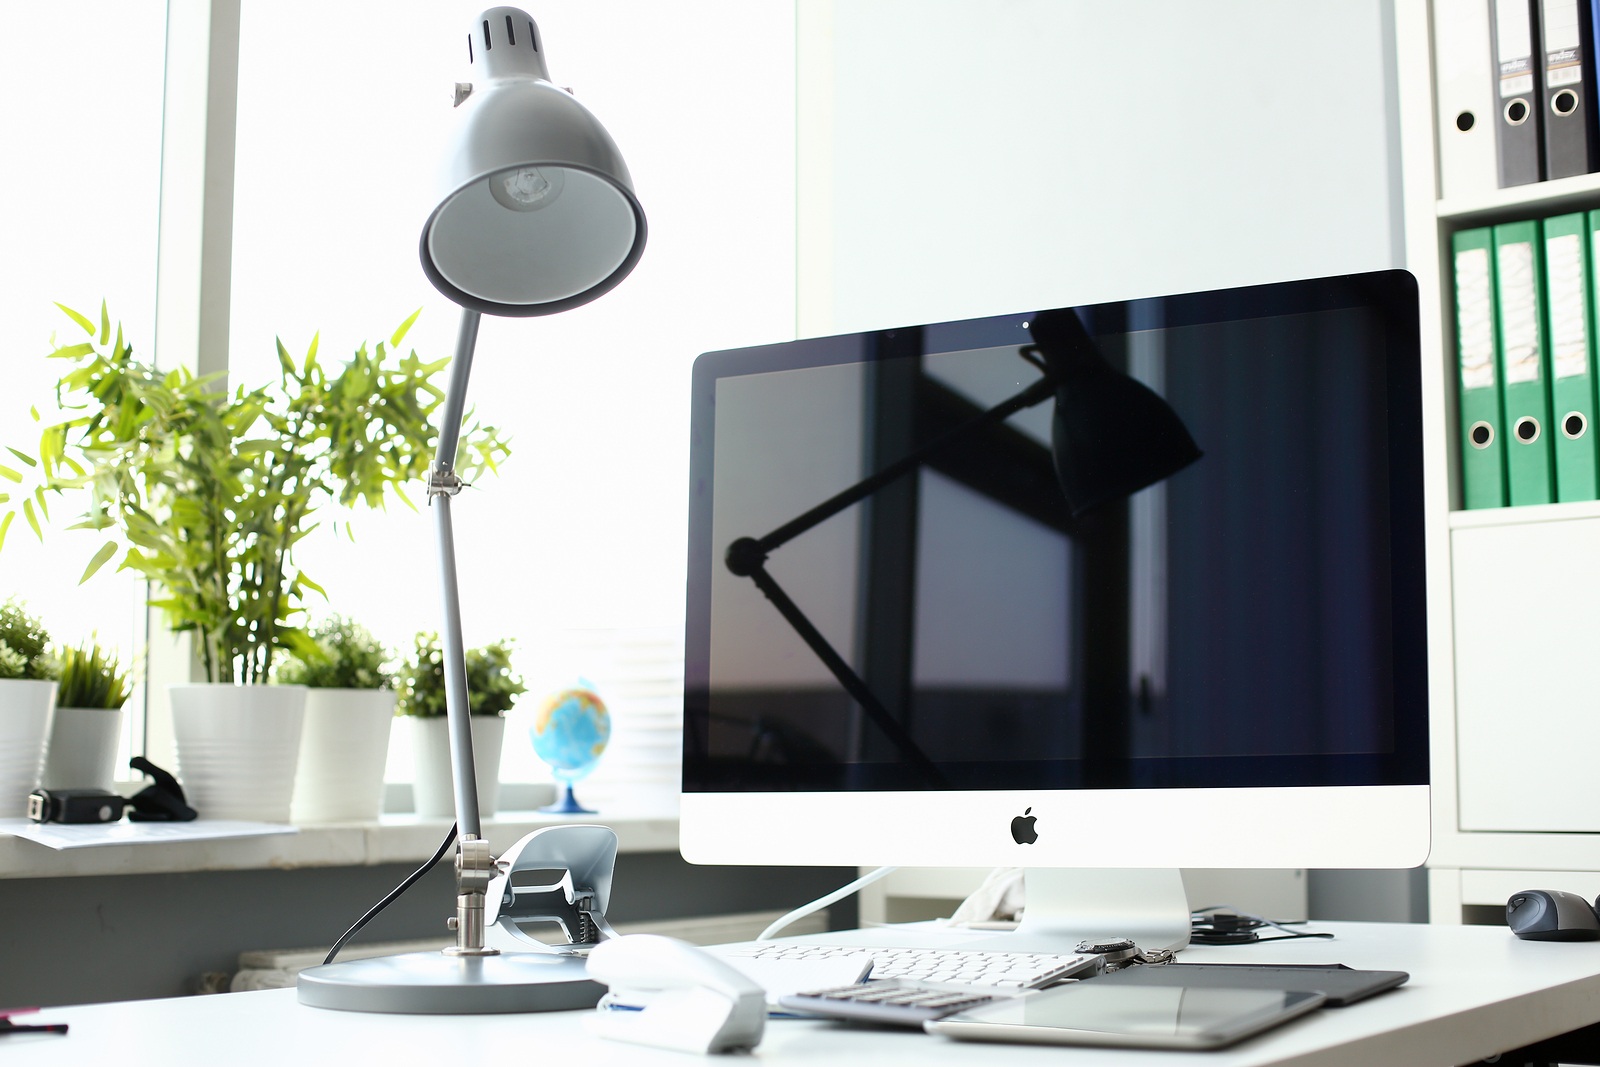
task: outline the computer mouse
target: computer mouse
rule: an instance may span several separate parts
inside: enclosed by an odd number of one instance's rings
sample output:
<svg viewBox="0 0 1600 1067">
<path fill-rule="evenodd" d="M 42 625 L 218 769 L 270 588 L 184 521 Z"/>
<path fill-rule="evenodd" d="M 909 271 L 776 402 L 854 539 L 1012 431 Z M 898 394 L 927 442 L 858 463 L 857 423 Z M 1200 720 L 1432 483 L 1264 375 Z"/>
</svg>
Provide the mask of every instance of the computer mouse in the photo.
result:
<svg viewBox="0 0 1600 1067">
<path fill-rule="evenodd" d="M 1600 917 L 1588 901 L 1574 893 L 1558 890 L 1528 890 L 1513 894 L 1507 902 L 1507 924 L 1517 937 L 1530 940 L 1551 941 L 1586 941 L 1600 939 Z"/>
</svg>

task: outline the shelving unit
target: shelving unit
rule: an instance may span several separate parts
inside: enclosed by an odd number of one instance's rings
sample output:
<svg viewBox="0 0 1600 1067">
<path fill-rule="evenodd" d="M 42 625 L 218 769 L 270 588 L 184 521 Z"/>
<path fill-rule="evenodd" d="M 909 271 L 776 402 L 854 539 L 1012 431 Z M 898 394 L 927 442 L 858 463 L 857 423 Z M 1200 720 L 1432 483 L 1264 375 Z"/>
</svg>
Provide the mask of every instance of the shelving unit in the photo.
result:
<svg viewBox="0 0 1600 1067">
<path fill-rule="evenodd" d="M 1592 898 L 1600 889 L 1600 789 L 1594 786 L 1600 734 L 1600 506 L 1593 502 L 1459 512 L 1453 284 L 1449 261 L 1451 234 L 1468 227 L 1600 207 L 1600 173 L 1502 190 L 1479 198 L 1440 201 L 1429 0 L 1396 0 L 1395 15 L 1406 263 L 1419 282 L 1428 480 L 1427 514 L 1434 839 L 1429 866 L 1430 913 L 1433 922 L 1460 923 L 1481 907 L 1501 908 L 1510 893 L 1529 887 L 1566 888 Z"/>
</svg>

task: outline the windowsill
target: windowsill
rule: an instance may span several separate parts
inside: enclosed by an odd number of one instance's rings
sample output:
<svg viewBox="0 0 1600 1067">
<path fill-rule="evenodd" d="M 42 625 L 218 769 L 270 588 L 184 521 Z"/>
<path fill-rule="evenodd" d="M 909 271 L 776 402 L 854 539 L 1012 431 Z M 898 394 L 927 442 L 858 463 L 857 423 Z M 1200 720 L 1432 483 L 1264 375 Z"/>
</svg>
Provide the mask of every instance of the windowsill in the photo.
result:
<svg viewBox="0 0 1600 1067">
<path fill-rule="evenodd" d="M 297 832 L 256 837 L 113 845 L 57 851 L 29 840 L 0 835 L 0 879 L 355 866 L 423 862 L 435 851 L 449 829 L 448 820 L 420 818 L 411 814 L 385 814 L 376 822 L 300 826 Z M 635 801 L 619 800 L 591 816 L 561 816 L 535 811 L 502 811 L 483 822 L 485 834 L 497 854 L 534 829 L 568 823 L 599 823 L 616 831 L 621 852 L 676 852 L 678 848 L 677 806 L 665 804 L 659 795 Z"/>
</svg>

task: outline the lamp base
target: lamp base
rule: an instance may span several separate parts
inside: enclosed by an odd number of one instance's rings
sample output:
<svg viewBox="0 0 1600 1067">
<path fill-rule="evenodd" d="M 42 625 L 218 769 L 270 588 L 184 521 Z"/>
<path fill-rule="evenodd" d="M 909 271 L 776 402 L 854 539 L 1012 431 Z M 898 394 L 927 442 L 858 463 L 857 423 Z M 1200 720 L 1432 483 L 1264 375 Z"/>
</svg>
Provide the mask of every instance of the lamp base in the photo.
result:
<svg viewBox="0 0 1600 1067">
<path fill-rule="evenodd" d="M 298 1001 L 309 1006 L 348 1011 L 417 1014 L 480 1014 L 571 1010 L 595 1007 L 607 987 L 589 978 L 584 957 L 528 952 L 472 957 L 451 957 L 438 952 L 421 952 L 348 961 L 309 968 L 298 974 Z"/>
</svg>

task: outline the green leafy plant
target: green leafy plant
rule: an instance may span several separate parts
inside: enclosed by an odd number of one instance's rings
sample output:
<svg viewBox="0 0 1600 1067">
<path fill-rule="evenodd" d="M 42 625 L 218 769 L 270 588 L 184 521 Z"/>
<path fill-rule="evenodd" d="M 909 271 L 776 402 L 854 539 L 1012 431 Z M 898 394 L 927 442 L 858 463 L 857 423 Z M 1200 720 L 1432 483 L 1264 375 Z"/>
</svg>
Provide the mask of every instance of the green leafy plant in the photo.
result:
<svg viewBox="0 0 1600 1067">
<path fill-rule="evenodd" d="M 443 652 L 437 633 L 418 633 L 412 654 L 401 667 L 397 714 L 419 717 L 440 717 L 447 713 Z M 526 686 L 511 670 L 509 641 L 501 641 L 476 649 L 466 650 L 465 658 L 470 715 L 502 715 L 512 707 L 517 697 L 526 691 Z"/>
<path fill-rule="evenodd" d="M 159 583 L 152 604 L 163 609 L 173 630 L 195 632 L 199 655 L 211 682 L 265 682 L 279 650 L 292 647 L 314 657 L 315 643 L 295 624 L 308 594 L 324 591 L 294 563 L 294 546 L 315 528 L 316 509 L 331 501 L 381 508 L 391 493 L 409 505 L 403 486 L 424 481 L 438 436 L 431 420 L 444 395 L 431 379 L 448 361 L 422 362 L 415 353 L 393 358 L 416 314 L 371 350 L 364 344 L 343 364 L 327 369 L 318 360 L 318 339 L 298 361 L 278 342 L 280 378 L 271 385 L 228 392 L 216 381 L 138 360 L 102 304 L 99 325 L 63 305 L 57 305 L 90 340 L 56 347 L 50 356 L 71 366 L 57 386 L 59 404 L 73 416 L 43 429 L 36 456 L 10 448 L 37 483 L 16 497 L 0 492 L 0 544 L 18 512 L 41 540 L 53 495 L 86 497 L 87 506 L 73 528 L 115 533 L 95 551 L 80 580 L 86 580 L 121 551 L 120 569 L 130 569 Z M 495 428 L 475 424 L 464 428 L 454 467 L 467 480 L 494 468 L 509 451 Z M 0 479 L 23 484 L 23 472 L 0 465 Z"/>
<path fill-rule="evenodd" d="M 50 680 L 59 677 L 60 664 L 47 653 L 49 635 L 41 621 L 27 612 L 23 604 L 14 597 L 0 604 L 0 679 Z"/>
<path fill-rule="evenodd" d="M 387 689 L 393 688 L 394 672 L 389 668 L 390 652 L 366 628 L 351 620 L 335 615 L 308 631 L 317 653 L 313 656 L 307 648 L 291 648 L 277 673 L 277 680 L 282 683 L 304 685 L 315 688 Z"/>
<path fill-rule="evenodd" d="M 60 671 L 57 699 L 57 707 L 105 709 L 110 710 L 121 708 L 131 694 L 131 673 L 122 668 L 117 658 L 92 640 L 75 648 L 62 648 L 59 655 Z"/>
</svg>

